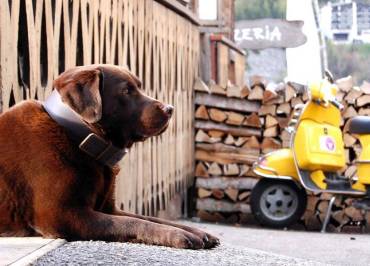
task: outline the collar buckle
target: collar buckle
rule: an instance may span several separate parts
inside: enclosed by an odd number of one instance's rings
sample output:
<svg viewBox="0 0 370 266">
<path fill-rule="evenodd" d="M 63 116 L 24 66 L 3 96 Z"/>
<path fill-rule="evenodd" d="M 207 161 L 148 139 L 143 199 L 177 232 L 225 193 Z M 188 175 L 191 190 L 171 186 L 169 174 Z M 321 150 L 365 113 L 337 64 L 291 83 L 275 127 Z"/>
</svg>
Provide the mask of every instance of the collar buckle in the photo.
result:
<svg viewBox="0 0 370 266">
<path fill-rule="evenodd" d="M 79 149 L 83 151 L 96 160 L 100 159 L 109 151 L 112 146 L 113 145 L 109 142 L 108 142 L 101 137 L 94 133 L 90 133 L 79 145 Z"/>
</svg>

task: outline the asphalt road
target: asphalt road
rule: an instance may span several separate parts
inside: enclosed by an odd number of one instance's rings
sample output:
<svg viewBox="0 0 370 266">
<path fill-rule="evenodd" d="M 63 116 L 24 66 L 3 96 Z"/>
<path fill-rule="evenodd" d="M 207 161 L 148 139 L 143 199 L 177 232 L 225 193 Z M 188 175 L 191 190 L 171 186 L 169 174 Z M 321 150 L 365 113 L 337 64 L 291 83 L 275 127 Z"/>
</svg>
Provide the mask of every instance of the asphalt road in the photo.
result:
<svg viewBox="0 0 370 266">
<path fill-rule="evenodd" d="M 241 227 L 183 222 L 190 225 L 198 227 L 220 237 L 222 245 L 214 250 L 181 250 L 161 247 L 122 243 L 107 243 L 98 241 L 82 242 L 70 242 L 49 253 L 37 261 L 34 265 L 181 265 L 200 265 L 204 266 L 213 265 L 320 265 L 369 265 L 370 259 L 370 235 L 328 234 L 274 230 L 256 229 Z"/>
</svg>

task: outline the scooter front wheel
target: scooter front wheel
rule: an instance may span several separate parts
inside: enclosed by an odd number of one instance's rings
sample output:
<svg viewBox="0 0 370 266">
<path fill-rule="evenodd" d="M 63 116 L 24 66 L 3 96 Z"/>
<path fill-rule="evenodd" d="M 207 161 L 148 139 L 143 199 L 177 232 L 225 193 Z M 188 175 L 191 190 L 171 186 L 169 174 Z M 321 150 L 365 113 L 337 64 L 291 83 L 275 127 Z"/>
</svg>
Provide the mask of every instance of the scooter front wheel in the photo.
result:
<svg viewBox="0 0 370 266">
<path fill-rule="evenodd" d="M 262 225 L 275 228 L 282 228 L 287 227 L 297 222 L 303 214 L 306 208 L 307 200 L 306 192 L 303 188 L 299 188 L 293 181 L 287 180 L 261 179 L 252 190 L 251 199 L 251 209 L 254 216 L 258 222 Z"/>
</svg>

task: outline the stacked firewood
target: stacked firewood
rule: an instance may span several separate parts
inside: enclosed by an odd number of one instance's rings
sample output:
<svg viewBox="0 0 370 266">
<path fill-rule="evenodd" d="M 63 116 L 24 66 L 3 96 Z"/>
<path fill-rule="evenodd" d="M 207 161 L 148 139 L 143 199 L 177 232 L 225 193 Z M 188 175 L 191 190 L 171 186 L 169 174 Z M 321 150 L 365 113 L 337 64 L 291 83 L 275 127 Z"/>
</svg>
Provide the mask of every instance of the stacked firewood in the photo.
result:
<svg viewBox="0 0 370 266">
<path fill-rule="evenodd" d="M 298 92 L 294 87 L 284 83 L 278 84 L 269 83 L 261 77 L 255 75 L 250 82 L 250 88 L 244 87 L 230 86 L 223 88 L 212 82 L 208 86 L 199 79 L 195 85 L 196 94 L 195 99 L 195 131 L 196 186 L 198 195 L 197 204 L 198 216 L 205 220 L 225 222 L 239 222 L 245 215 L 250 213 L 249 199 L 251 191 L 257 180 L 251 169 L 252 165 L 261 155 L 280 148 L 289 146 L 290 135 L 285 129 L 288 125 L 293 113 L 293 109 L 306 102 L 308 98 L 307 93 L 302 91 Z M 354 86 L 352 78 L 348 77 L 336 81 L 340 90 L 337 96 L 344 106 L 342 125 L 345 147 L 347 168 L 341 173 L 351 178 L 356 175 L 356 167 L 354 161 L 361 150 L 358 140 L 348 132 L 348 120 L 357 115 L 370 115 L 370 84 L 365 82 L 359 87 Z M 316 229 L 321 226 L 331 194 L 314 195 L 308 192 L 308 206 L 302 221 L 306 228 Z M 358 225 L 363 224 L 364 217 L 350 205 L 352 199 L 342 198 L 335 202 L 336 207 L 331 221 L 338 231 L 346 225 Z"/>
<path fill-rule="evenodd" d="M 196 93 L 195 100 L 195 131 L 196 186 L 198 190 L 197 208 L 199 217 L 207 220 L 230 221 L 239 221 L 240 217 L 236 213 L 240 215 L 250 213 L 249 198 L 251 190 L 257 181 L 252 170 L 252 164 L 263 154 L 289 145 L 289 133 L 283 129 L 288 125 L 292 111 L 296 105 L 301 104 L 307 99 L 307 95 L 298 95 L 294 88 L 283 83 L 279 84 L 268 83 L 263 77 L 256 76 L 252 78 L 250 88 L 246 86 L 240 87 L 231 85 L 223 88 L 213 82 L 207 86 L 200 80 L 196 81 L 195 88 Z"/>
</svg>

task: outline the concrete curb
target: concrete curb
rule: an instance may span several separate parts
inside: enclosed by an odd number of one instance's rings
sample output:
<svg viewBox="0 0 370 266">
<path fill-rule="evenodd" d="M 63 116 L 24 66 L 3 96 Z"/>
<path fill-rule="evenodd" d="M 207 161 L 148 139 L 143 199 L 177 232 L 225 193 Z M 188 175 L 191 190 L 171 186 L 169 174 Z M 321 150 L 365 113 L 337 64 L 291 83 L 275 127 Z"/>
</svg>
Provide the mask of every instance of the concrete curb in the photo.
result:
<svg viewBox="0 0 370 266">
<path fill-rule="evenodd" d="M 28 254 L 14 262 L 8 265 L 11 266 L 22 266 L 29 265 L 33 263 L 39 258 L 43 256 L 47 253 L 65 244 L 67 241 L 63 239 L 56 239 L 52 241 L 43 246 L 36 250 Z"/>
</svg>

